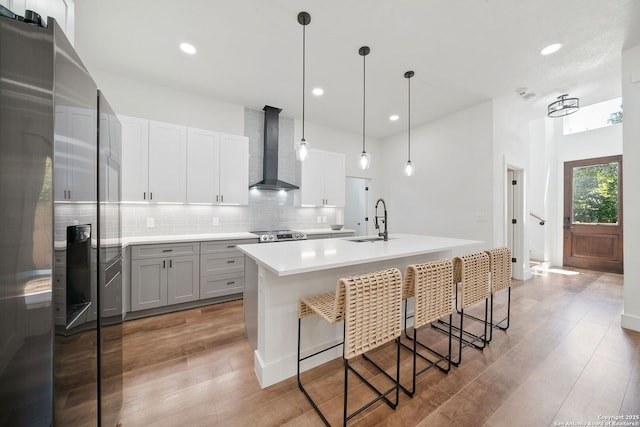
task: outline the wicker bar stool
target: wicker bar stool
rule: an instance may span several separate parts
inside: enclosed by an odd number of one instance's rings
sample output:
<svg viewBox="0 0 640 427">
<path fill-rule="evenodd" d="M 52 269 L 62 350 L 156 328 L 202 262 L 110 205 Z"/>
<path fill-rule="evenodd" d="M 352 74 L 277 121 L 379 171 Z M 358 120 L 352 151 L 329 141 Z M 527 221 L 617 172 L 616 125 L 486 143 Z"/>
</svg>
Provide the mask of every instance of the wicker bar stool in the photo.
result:
<svg viewBox="0 0 640 427">
<path fill-rule="evenodd" d="M 410 396 L 414 395 L 416 387 L 416 377 L 434 366 L 444 373 L 448 373 L 451 367 L 452 329 L 451 331 L 453 306 L 453 265 L 450 259 L 442 259 L 434 261 L 406 266 L 403 282 L 403 298 L 405 306 L 405 335 L 413 342 L 411 347 L 401 342 L 402 346 L 412 351 L 413 355 L 412 387 L 410 390 L 400 384 L 401 389 Z M 417 330 L 436 321 L 441 318 L 449 316 L 448 350 L 447 354 L 441 354 L 418 340 Z M 408 337 L 406 330 L 407 314 L 407 299 L 414 297 L 414 314 L 413 337 Z M 416 372 L 417 357 L 427 362 L 427 366 Z M 430 358 L 418 351 L 418 346 L 431 353 Z M 446 362 L 446 366 L 441 366 L 441 362 Z M 437 359 L 433 359 L 434 355 Z"/>
<path fill-rule="evenodd" d="M 453 257 L 453 277 L 455 285 L 455 301 L 456 309 L 460 314 L 460 326 L 452 325 L 453 329 L 457 330 L 459 335 L 453 337 L 459 341 L 458 360 L 451 363 L 458 367 L 462 359 L 462 351 L 463 347 L 471 346 L 482 351 L 486 345 L 487 341 L 489 293 L 489 255 L 485 252 L 478 252 L 459 257 Z M 484 331 L 481 336 L 464 329 L 464 318 L 469 316 L 464 313 L 464 309 L 484 300 L 485 304 L 484 318 L 478 320 L 483 323 Z M 431 325 L 442 332 L 448 333 L 445 329 L 435 324 Z M 441 318 L 438 322 L 442 324 L 446 324 Z M 458 288 L 461 292 L 458 297 Z M 474 320 L 479 318 L 470 317 Z"/>
<path fill-rule="evenodd" d="M 299 303 L 298 316 L 298 351 L 297 374 L 298 386 L 326 426 L 330 425 L 327 419 L 303 385 L 300 376 L 300 362 L 337 346 L 343 344 L 344 383 L 343 424 L 378 401 L 382 400 L 395 410 L 399 400 L 400 350 L 401 321 L 402 299 L 402 277 L 399 269 L 393 268 L 372 273 L 343 278 L 338 281 L 335 292 L 301 299 Z M 300 358 L 301 322 L 302 318 L 316 313 L 331 324 L 344 320 L 344 341 L 310 355 Z M 349 414 L 348 409 L 348 385 L 350 371 L 376 393 L 377 397 Z M 395 378 L 388 374 L 378 365 L 364 354 L 394 340 L 396 341 L 396 373 Z M 360 355 L 380 371 L 392 384 L 388 390 L 380 390 L 368 381 L 350 364 L 351 360 Z M 393 402 L 389 399 L 390 394 L 396 394 Z"/>
</svg>

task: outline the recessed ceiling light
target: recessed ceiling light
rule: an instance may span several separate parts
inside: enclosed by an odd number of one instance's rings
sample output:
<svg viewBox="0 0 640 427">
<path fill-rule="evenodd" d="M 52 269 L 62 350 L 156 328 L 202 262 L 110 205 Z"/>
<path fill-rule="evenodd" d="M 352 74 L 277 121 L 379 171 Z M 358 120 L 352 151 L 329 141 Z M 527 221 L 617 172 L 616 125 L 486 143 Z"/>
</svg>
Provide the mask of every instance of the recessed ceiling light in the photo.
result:
<svg viewBox="0 0 640 427">
<path fill-rule="evenodd" d="M 543 55 L 549 55 L 554 53 L 561 49 L 564 45 L 560 43 L 555 43 L 550 45 L 548 45 L 539 52 Z"/>
<path fill-rule="evenodd" d="M 192 55 L 196 53 L 196 49 L 192 44 L 185 42 L 181 43 L 180 42 L 179 48 L 185 53 Z"/>
<path fill-rule="evenodd" d="M 399 116 L 395 114 L 393 116 L 392 114 L 389 118 L 390 121 L 397 121 L 399 118 Z"/>
<path fill-rule="evenodd" d="M 323 95 L 324 91 L 322 88 L 317 87 L 312 90 L 313 95 L 318 96 L 319 96 Z"/>
</svg>

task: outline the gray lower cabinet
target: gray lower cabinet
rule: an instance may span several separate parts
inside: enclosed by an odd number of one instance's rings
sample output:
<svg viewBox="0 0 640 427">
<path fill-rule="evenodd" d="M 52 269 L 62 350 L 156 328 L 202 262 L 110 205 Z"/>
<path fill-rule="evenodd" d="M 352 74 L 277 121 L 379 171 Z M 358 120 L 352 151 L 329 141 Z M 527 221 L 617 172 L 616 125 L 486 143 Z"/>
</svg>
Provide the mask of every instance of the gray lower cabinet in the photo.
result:
<svg viewBox="0 0 640 427">
<path fill-rule="evenodd" d="M 243 293 L 244 289 L 244 255 L 235 247 L 240 244 L 257 243 L 257 239 L 245 239 L 241 240 L 215 241 L 201 242 L 200 251 L 200 299 Z"/>
<path fill-rule="evenodd" d="M 199 268 L 199 243 L 188 243 L 133 246 L 131 254 L 131 311 L 148 309 L 197 300 L 200 296 Z"/>
</svg>

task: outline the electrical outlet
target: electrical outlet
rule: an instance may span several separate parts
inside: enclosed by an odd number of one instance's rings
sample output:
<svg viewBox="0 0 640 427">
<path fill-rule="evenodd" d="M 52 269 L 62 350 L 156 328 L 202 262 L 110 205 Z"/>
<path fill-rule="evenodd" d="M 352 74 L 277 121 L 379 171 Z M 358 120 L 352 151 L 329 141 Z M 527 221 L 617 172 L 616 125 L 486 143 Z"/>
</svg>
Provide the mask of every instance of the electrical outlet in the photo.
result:
<svg viewBox="0 0 640 427">
<path fill-rule="evenodd" d="M 79 225 L 79 221 L 76 219 L 73 220 L 73 225 Z"/>
<path fill-rule="evenodd" d="M 322 216 L 322 223 L 326 223 L 327 222 L 326 217 L 327 216 Z"/>
<path fill-rule="evenodd" d="M 147 218 L 147 224 L 146 222 L 147 228 L 154 228 L 155 226 L 155 219 L 153 218 Z"/>
<path fill-rule="evenodd" d="M 220 224 L 220 218 L 218 217 L 212 217 L 212 225 L 215 226 L 219 226 Z"/>
<path fill-rule="evenodd" d="M 316 220 L 319 225 L 322 221 L 322 217 L 321 216 L 317 216 L 317 220 Z"/>
</svg>

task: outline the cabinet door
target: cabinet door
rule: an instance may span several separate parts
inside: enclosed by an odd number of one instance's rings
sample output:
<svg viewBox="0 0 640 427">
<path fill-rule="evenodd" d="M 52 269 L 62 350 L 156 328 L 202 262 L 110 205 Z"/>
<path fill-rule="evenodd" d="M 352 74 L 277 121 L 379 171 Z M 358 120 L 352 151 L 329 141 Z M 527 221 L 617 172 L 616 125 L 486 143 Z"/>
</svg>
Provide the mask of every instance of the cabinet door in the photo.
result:
<svg viewBox="0 0 640 427">
<path fill-rule="evenodd" d="M 325 170 L 324 153 L 325 152 L 311 149 L 309 156 L 301 165 L 301 177 L 300 204 L 310 206 L 320 206 L 324 204 L 324 175 L 330 172 Z"/>
<path fill-rule="evenodd" d="M 131 311 L 148 309 L 167 305 L 167 273 L 168 263 L 166 258 L 154 258 L 152 259 L 140 259 L 132 260 L 131 265 Z"/>
<path fill-rule="evenodd" d="M 220 147 L 219 175 L 220 177 L 220 203 L 248 205 L 248 174 L 248 137 L 224 134 L 221 136 Z"/>
<path fill-rule="evenodd" d="M 156 202 L 165 202 L 186 203 L 186 127 L 167 123 L 149 121 L 149 200 Z"/>
<path fill-rule="evenodd" d="M 148 120 L 124 116 L 118 116 L 119 120 L 122 126 L 122 157 L 121 162 L 122 201 L 148 201 L 148 142 L 149 124 Z"/>
<path fill-rule="evenodd" d="M 197 129 L 189 128 L 187 138 L 187 203 L 215 203 L 219 193 L 219 156 L 220 134 L 215 132 Z"/>
<path fill-rule="evenodd" d="M 326 152 L 325 155 L 324 179 L 325 185 L 325 204 L 333 206 L 345 206 L 346 177 L 345 164 L 345 155 L 341 153 Z"/>
<path fill-rule="evenodd" d="M 199 279 L 199 256 L 193 255 L 194 256 L 173 257 L 168 259 L 168 295 L 167 304 L 174 304 L 196 300 L 200 298 Z"/>
</svg>

